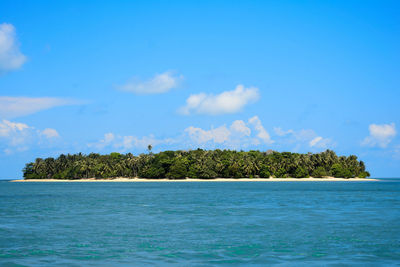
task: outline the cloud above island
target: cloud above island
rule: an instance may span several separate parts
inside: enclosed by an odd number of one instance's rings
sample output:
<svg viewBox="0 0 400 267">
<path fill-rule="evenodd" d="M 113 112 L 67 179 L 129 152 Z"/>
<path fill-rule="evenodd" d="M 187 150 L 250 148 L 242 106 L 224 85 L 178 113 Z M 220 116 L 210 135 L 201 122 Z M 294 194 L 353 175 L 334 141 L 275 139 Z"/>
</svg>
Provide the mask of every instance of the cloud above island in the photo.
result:
<svg viewBox="0 0 400 267">
<path fill-rule="evenodd" d="M 193 113 L 200 114 L 215 115 L 226 114 L 230 114 L 238 112 L 242 109 L 247 105 L 251 103 L 256 102 L 259 98 L 259 92 L 258 88 L 254 87 L 246 88 L 242 85 L 238 85 L 234 90 L 230 91 L 225 91 L 221 93 L 216 95 L 203 93 L 195 94 L 189 96 L 186 101 L 186 105 L 180 108 L 179 111 L 181 114 L 188 115 Z"/>
<path fill-rule="evenodd" d="M 332 139 L 323 137 L 318 135 L 315 131 L 311 129 L 307 129 L 293 130 L 294 129 L 284 130 L 278 126 L 273 128 L 275 134 L 280 138 L 278 143 L 293 144 L 295 145 L 294 151 L 300 149 L 301 147 L 311 149 L 325 149 L 332 148 L 336 146 L 335 142 L 332 141 Z"/>
<path fill-rule="evenodd" d="M 137 78 L 134 78 L 126 83 L 122 85 L 115 87 L 119 90 L 136 94 L 160 94 L 165 93 L 169 91 L 178 87 L 183 79 L 183 75 L 175 75 L 172 71 L 168 71 L 160 74 L 157 74 L 152 78 L 146 81 L 142 81 Z"/>
<path fill-rule="evenodd" d="M 236 150 L 245 149 L 259 149 L 263 150 L 274 149 L 279 149 L 283 147 L 289 147 L 288 151 L 297 152 L 301 151 L 306 152 L 311 151 L 315 152 L 335 147 L 336 143 L 331 139 L 320 136 L 314 130 L 308 129 L 294 130 L 290 129 L 285 131 L 280 128 L 274 128 L 274 136 L 269 133 L 258 116 L 254 116 L 246 120 L 236 120 L 229 124 L 220 125 L 216 127 L 212 126 L 207 128 L 192 125 L 187 127 L 176 136 L 167 138 L 158 138 L 152 134 L 140 137 L 132 135 L 125 136 L 112 133 L 106 133 L 103 138 L 96 142 L 89 143 L 88 147 L 93 148 L 99 151 L 103 150 L 125 152 L 130 151 L 145 151 L 150 144 L 158 150 L 193 149 L 199 148 L 208 149 L 232 149 Z"/>
<path fill-rule="evenodd" d="M 362 146 L 366 146 L 375 147 L 377 146 L 382 148 L 386 148 L 388 145 L 397 134 L 395 126 L 395 122 L 390 124 L 370 124 L 369 127 L 369 136 L 366 137 L 361 143 Z"/>
<path fill-rule="evenodd" d="M 43 130 L 37 129 L 24 123 L 17 122 L 13 122 L 8 120 L 2 120 L 0 123 L 0 147 L 4 153 L 9 154 L 16 152 L 20 152 L 25 151 L 32 147 L 44 143 L 48 144 L 48 142 L 60 137 L 59 133 L 55 129 L 47 128 Z"/>
<path fill-rule="evenodd" d="M 143 150 L 147 149 L 148 145 L 152 145 L 154 147 L 163 144 L 167 144 L 175 142 L 173 139 L 159 139 L 155 137 L 155 136 L 151 134 L 148 136 L 139 137 L 131 135 L 124 136 L 115 134 L 110 132 L 105 134 L 103 138 L 96 142 L 88 143 L 87 147 L 94 149 L 98 151 L 106 150 L 110 150 L 122 152 L 126 152 L 130 150 L 139 150 L 143 151 Z"/>
<path fill-rule="evenodd" d="M 157 138 L 152 134 L 140 137 L 132 135 L 125 136 L 112 133 L 106 133 L 103 138 L 96 142 L 88 143 L 88 147 L 99 151 L 106 150 L 123 152 L 135 150 L 144 151 L 150 143 L 154 147 L 166 149 L 187 149 L 202 148 L 206 149 L 219 147 L 220 148 L 237 149 L 246 148 L 252 146 L 268 145 L 273 143 L 268 133 L 263 126 L 260 120 L 255 116 L 246 122 L 242 120 L 236 120 L 229 126 L 223 125 L 206 129 L 200 127 L 192 126 L 186 127 L 177 137 L 163 138 Z"/>
<path fill-rule="evenodd" d="M 6 23 L 2 23 L 0 26 L 0 73 L 18 69 L 25 63 L 27 59 L 25 55 L 19 50 L 19 45 L 16 38 L 16 32 L 15 28 L 12 24 Z"/>
<path fill-rule="evenodd" d="M 247 148 L 252 146 L 267 145 L 274 143 L 269 134 L 263 126 L 258 116 L 254 116 L 246 122 L 242 120 L 236 120 L 228 127 L 224 125 L 215 128 L 207 129 L 191 126 L 185 129 L 187 136 L 185 139 L 189 139 L 193 146 L 210 147 L 212 148 L 217 145 L 222 148 L 236 149 Z"/>
<path fill-rule="evenodd" d="M 48 139 L 51 139 L 60 137 L 59 133 L 54 129 L 50 128 L 48 128 L 44 129 L 44 130 L 40 132 L 40 134 Z"/>
<path fill-rule="evenodd" d="M 273 143 L 275 141 L 272 141 L 270 136 L 263 126 L 260 119 L 259 120 L 258 116 L 255 116 L 249 119 L 249 124 L 253 125 L 255 129 L 257 132 L 257 137 L 264 142 L 264 143 L 269 144 Z"/>
</svg>

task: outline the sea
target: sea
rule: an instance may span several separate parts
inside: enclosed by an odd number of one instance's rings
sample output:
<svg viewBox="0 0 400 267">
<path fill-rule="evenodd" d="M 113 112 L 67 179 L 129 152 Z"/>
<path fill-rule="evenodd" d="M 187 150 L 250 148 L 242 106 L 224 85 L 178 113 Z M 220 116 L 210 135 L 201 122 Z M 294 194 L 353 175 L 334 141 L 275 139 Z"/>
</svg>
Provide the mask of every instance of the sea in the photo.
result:
<svg viewBox="0 0 400 267">
<path fill-rule="evenodd" d="M 357 182 L 146 182 L 136 183 L 132 182 L 26 183 L 0 182 L 0 266 L 393 266 L 400 265 L 400 179 L 380 179 L 379 181 Z"/>
</svg>

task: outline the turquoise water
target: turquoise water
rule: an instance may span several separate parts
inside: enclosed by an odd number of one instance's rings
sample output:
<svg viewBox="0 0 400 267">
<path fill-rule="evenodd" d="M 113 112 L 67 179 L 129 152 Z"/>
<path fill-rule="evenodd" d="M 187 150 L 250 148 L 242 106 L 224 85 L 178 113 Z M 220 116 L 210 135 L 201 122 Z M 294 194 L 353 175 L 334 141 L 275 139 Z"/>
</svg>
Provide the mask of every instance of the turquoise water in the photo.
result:
<svg viewBox="0 0 400 267">
<path fill-rule="evenodd" d="M 0 266 L 118 266 L 169 265 L 192 266 L 227 265 L 357 265 L 361 266 L 396 265 L 400 264 L 400 179 L 378 182 L 253 182 L 129 183 L 20 183 L 0 182 Z"/>
</svg>

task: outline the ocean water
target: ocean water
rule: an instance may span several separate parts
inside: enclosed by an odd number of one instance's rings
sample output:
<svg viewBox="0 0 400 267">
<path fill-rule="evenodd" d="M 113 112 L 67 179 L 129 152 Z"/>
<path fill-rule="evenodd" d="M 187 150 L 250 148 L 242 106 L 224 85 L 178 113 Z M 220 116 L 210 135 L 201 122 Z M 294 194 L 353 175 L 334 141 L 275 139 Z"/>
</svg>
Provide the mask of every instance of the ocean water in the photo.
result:
<svg viewBox="0 0 400 267">
<path fill-rule="evenodd" d="M 249 265 L 316 266 L 325 265 L 340 266 L 344 265 L 377 266 L 400 265 L 400 179 L 392 179 L 376 182 L 224 182 L 126 183 L 22 183 L 0 182 L 0 266 L 117 266 L 172 265 L 176 266 Z"/>
</svg>

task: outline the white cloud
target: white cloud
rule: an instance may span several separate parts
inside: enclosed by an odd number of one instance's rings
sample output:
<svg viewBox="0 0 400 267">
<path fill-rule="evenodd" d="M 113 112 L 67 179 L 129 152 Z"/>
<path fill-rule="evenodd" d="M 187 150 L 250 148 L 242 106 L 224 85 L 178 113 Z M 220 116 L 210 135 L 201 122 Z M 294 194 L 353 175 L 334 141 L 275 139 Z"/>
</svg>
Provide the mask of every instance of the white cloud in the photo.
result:
<svg viewBox="0 0 400 267">
<path fill-rule="evenodd" d="M 369 125 L 369 136 L 368 136 L 363 140 L 361 144 L 365 146 L 378 146 L 382 148 L 388 147 L 387 146 L 397 134 L 395 127 L 395 123 L 390 123 L 392 124 L 383 124 L 379 125 L 377 124 L 373 124 Z"/>
<path fill-rule="evenodd" d="M 32 114 L 37 112 L 43 110 L 59 106 L 78 104 L 78 102 L 74 100 L 68 99 L 48 97 L 35 98 L 29 97 L 18 97 L 0 96 L 0 118 L 14 118 Z"/>
<path fill-rule="evenodd" d="M 155 135 L 144 136 L 140 138 L 135 136 L 124 136 L 116 135 L 113 133 L 106 133 L 103 138 L 97 142 L 88 144 L 88 147 L 94 148 L 98 150 L 102 150 L 107 148 L 117 150 L 123 152 L 132 149 L 146 149 L 150 144 L 154 147 L 161 144 L 166 144 L 171 143 L 175 140 L 169 139 L 158 139 L 153 136 Z"/>
<path fill-rule="evenodd" d="M 247 127 L 245 122 L 241 120 L 235 120 L 230 127 L 230 129 L 232 132 L 236 132 L 239 133 L 244 136 L 250 136 L 251 132 L 250 128 Z"/>
<path fill-rule="evenodd" d="M 217 127 L 205 128 L 190 126 L 185 128 L 183 132 L 174 138 L 167 138 L 161 139 L 152 135 L 139 137 L 131 135 L 122 136 L 111 133 L 106 134 L 103 139 L 95 143 L 88 144 L 89 147 L 93 147 L 100 150 L 105 148 L 123 152 L 128 150 L 145 150 L 149 144 L 167 149 L 192 149 L 200 147 L 206 149 L 213 149 L 217 148 L 226 149 L 246 149 L 250 148 L 254 149 L 258 148 L 263 149 L 278 148 L 282 146 L 286 149 L 288 145 L 294 144 L 294 150 L 305 149 L 317 150 L 324 149 L 335 146 L 331 139 L 317 135 L 312 129 L 298 131 L 290 130 L 285 131 L 279 128 L 285 135 L 273 140 L 268 132 L 264 127 L 261 120 L 258 116 L 254 116 L 247 121 L 239 120 L 235 120 L 229 125 L 224 124 Z"/>
<path fill-rule="evenodd" d="M 303 129 L 296 131 L 292 130 L 288 130 L 291 131 L 293 137 L 294 137 L 296 141 L 303 142 L 308 142 L 310 146 L 310 141 L 311 141 L 317 137 L 319 137 L 318 136 L 314 130 L 310 129 Z"/>
<path fill-rule="evenodd" d="M 214 128 L 208 129 L 192 126 L 187 127 L 181 134 L 173 138 L 159 138 L 152 135 L 139 137 L 131 135 L 117 135 L 113 133 L 108 133 L 100 140 L 96 142 L 87 144 L 89 148 L 93 148 L 97 150 L 101 150 L 105 149 L 123 152 L 131 150 L 145 150 L 150 143 L 154 147 L 160 147 L 164 146 L 167 149 L 188 149 L 200 147 L 207 148 L 214 148 L 218 146 L 222 148 L 239 149 L 248 147 L 252 145 L 270 144 L 272 141 L 268 138 L 268 134 L 262 126 L 261 122 L 257 117 L 252 119 L 253 124 L 238 119 L 228 126 L 224 125 Z M 250 128 L 254 126 L 254 120 L 258 119 L 254 133 Z"/>
<path fill-rule="evenodd" d="M 269 134 L 265 129 L 262 124 L 260 119 L 257 117 L 259 116 L 255 116 L 249 119 L 249 123 L 254 126 L 255 130 L 259 133 L 257 133 L 257 137 L 261 139 L 264 143 L 269 144 L 270 144 L 274 143 Z"/>
<path fill-rule="evenodd" d="M 27 124 L 21 123 L 12 122 L 7 120 L 2 120 L 0 123 L 0 142 L 5 144 L 5 146 L 10 147 L 24 147 L 24 142 L 25 144 L 27 140 L 29 140 L 32 134 L 32 130 L 33 128 L 28 126 Z M 11 152 L 11 149 L 7 149 L 10 150 Z"/>
<path fill-rule="evenodd" d="M 192 95 L 186 100 L 186 105 L 179 110 L 183 114 L 187 115 L 192 112 L 202 114 L 206 114 L 213 115 L 235 113 L 241 110 L 244 106 L 248 104 L 256 101 L 259 99 L 259 95 L 258 88 L 253 87 L 245 89 L 243 85 L 238 85 L 234 90 L 230 91 L 226 91 L 221 93 L 217 95 L 203 93 Z"/>
<path fill-rule="evenodd" d="M 309 142 L 309 146 L 312 147 L 317 145 L 323 138 L 319 136 L 316 137 Z"/>
<path fill-rule="evenodd" d="M 105 135 L 104 133 L 104 138 L 99 141 L 95 143 L 88 144 L 89 147 L 93 147 L 99 150 L 100 150 L 110 145 L 111 145 L 115 138 L 114 134 L 112 133 L 106 133 Z"/>
<path fill-rule="evenodd" d="M 103 138 L 104 143 L 108 144 L 112 142 L 115 138 L 115 137 L 113 133 L 106 133 L 104 136 L 104 140 Z"/>
<path fill-rule="evenodd" d="M 0 137 L 10 137 L 13 135 L 14 135 L 19 132 L 23 132 L 25 130 L 30 128 L 27 124 L 21 123 L 17 123 L 6 120 L 2 120 L 2 122 L 0 122 Z"/>
<path fill-rule="evenodd" d="M 141 138 L 140 138 L 133 136 L 124 136 L 121 138 L 123 142 L 119 141 L 121 142 L 115 144 L 115 147 L 120 148 L 124 150 L 126 150 L 134 148 L 144 149 L 148 147 L 148 145 L 152 145 L 152 147 L 159 145 L 159 144 L 164 142 L 164 140 L 159 140 L 157 139 L 152 135 L 148 136 L 145 136 Z"/>
<path fill-rule="evenodd" d="M 46 142 L 59 136 L 58 132 L 55 129 L 47 128 L 42 131 L 38 130 L 33 127 L 23 123 L 13 122 L 6 120 L 2 120 L 0 123 L 0 147 L 6 147 L 2 150 L 7 154 L 10 154 L 16 151 L 23 151 L 28 150 L 31 146 L 40 145 L 43 140 L 43 136 L 46 140 Z"/>
<path fill-rule="evenodd" d="M 309 142 L 309 146 L 311 147 L 320 148 L 324 149 L 329 147 L 332 144 L 331 139 L 327 138 L 324 138 L 320 136 L 318 136 L 314 138 Z"/>
<path fill-rule="evenodd" d="M 20 52 L 18 43 L 16 39 L 15 27 L 12 24 L 4 23 L 0 25 L 0 73 L 6 71 L 14 70 L 20 68 L 24 64 L 26 60 L 26 56 Z"/>
<path fill-rule="evenodd" d="M 191 126 L 185 129 L 185 132 L 188 133 L 189 137 L 194 141 L 197 143 L 202 144 L 212 141 L 214 143 L 223 143 L 229 140 L 229 138 L 231 134 L 230 132 L 225 125 L 224 125 L 217 128 L 208 130 L 205 130 Z"/>
<path fill-rule="evenodd" d="M 59 133 L 54 129 L 50 128 L 47 128 L 42 131 L 41 130 L 41 135 L 42 135 L 49 139 L 56 138 L 60 137 Z"/>
<path fill-rule="evenodd" d="M 294 133 L 292 132 L 294 131 L 290 129 L 290 130 L 285 131 L 283 130 L 279 127 L 274 127 L 273 129 L 276 135 L 280 136 L 284 136 L 290 134 Z"/>
<path fill-rule="evenodd" d="M 130 92 L 137 94 L 159 94 L 168 92 L 172 89 L 177 88 L 183 79 L 183 75 L 176 75 L 174 76 L 172 72 L 168 71 L 161 74 L 157 74 L 151 79 L 147 81 L 141 81 L 136 78 L 130 81 L 123 85 L 116 87 L 120 90 Z"/>
<path fill-rule="evenodd" d="M 321 136 L 317 135 L 316 131 L 309 129 L 302 129 L 297 131 L 290 129 L 286 131 L 279 127 L 274 127 L 274 133 L 281 138 L 277 141 L 282 144 L 295 144 L 295 151 L 303 147 L 325 149 L 335 146 L 335 143 L 329 138 L 325 138 Z"/>
<path fill-rule="evenodd" d="M 205 147 L 213 147 L 217 145 L 224 147 L 234 149 L 245 148 L 252 145 L 271 144 L 273 143 L 268 133 L 263 126 L 259 118 L 255 116 L 247 123 L 242 120 L 235 120 L 228 128 L 225 124 L 216 128 L 212 128 L 208 130 L 192 126 L 185 129 L 185 133 L 189 136 L 182 138 L 185 140 L 189 139 L 192 147 L 198 145 Z M 250 127 L 254 128 L 253 132 Z"/>
</svg>

